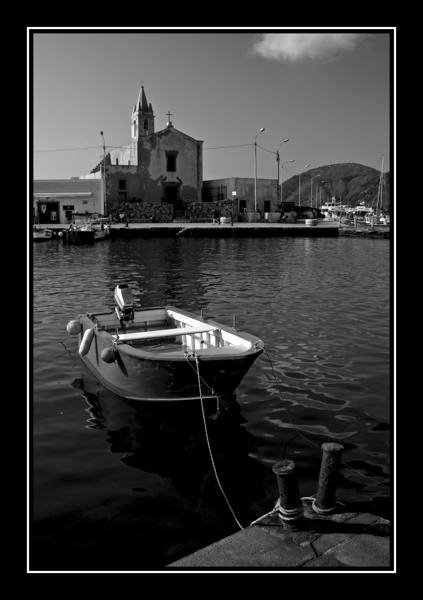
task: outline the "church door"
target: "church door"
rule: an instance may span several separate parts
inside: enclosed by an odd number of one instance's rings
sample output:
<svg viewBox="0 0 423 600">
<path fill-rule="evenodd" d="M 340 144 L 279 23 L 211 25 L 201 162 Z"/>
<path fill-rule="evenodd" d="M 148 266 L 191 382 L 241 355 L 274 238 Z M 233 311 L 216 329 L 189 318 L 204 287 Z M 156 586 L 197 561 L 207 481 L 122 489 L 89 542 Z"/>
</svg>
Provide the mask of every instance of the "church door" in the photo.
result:
<svg viewBox="0 0 423 600">
<path fill-rule="evenodd" d="M 171 184 L 166 184 L 164 191 L 164 200 L 169 203 L 173 204 L 173 217 L 177 216 L 184 212 L 184 208 L 179 192 L 179 185 Z"/>
</svg>

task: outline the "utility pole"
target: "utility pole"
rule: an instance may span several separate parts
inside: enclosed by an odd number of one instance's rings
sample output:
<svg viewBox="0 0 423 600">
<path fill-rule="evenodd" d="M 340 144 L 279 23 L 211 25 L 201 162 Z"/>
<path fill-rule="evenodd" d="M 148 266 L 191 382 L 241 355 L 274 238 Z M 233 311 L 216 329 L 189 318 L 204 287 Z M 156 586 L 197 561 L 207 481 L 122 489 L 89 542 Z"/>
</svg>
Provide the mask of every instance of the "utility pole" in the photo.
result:
<svg viewBox="0 0 423 600">
<path fill-rule="evenodd" d="M 106 153 L 105 139 L 104 138 L 103 131 L 101 131 L 100 134 L 102 136 L 103 144 L 103 157 L 101 173 L 102 191 L 102 210 L 103 216 L 106 216 L 107 209 L 106 202 L 106 171 L 105 167 L 106 167 L 105 163 Z"/>
<path fill-rule="evenodd" d="M 257 137 L 260 133 L 265 131 L 265 127 L 262 127 L 256 134 L 254 140 L 254 212 L 256 216 L 257 210 L 257 141 Z"/>
</svg>

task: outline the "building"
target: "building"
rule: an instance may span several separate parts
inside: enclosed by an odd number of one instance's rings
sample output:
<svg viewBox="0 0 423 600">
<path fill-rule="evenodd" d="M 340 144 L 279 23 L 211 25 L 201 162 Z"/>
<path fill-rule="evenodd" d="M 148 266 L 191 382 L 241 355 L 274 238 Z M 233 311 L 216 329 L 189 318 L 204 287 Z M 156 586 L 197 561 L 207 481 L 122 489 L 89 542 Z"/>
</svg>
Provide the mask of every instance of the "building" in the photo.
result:
<svg viewBox="0 0 423 600">
<path fill-rule="evenodd" d="M 116 150 L 110 150 L 104 158 L 85 179 L 99 176 L 105 164 L 106 194 L 105 200 L 107 213 L 115 217 L 121 214 L 134 218 L 145 217 L 160 221 L 160 210 L 165 202 L 172 218 L 183 214 L 191 203 L 201 201 L 202 183 L 202 141 L 197 140 L 175 128 L 170 120 L 171 113 L 168 113 L 168 120 L 165 128 L 156 132 L 154 123 L 155 117 L 151 103 L 148 102 L 142 85 L 137 102 L 133 108 L 131 116 L 131 141 L 128 145 Z"/>
<path fill-rule="evenodd" d="M 98 179 L 82 180 L 78 178 L 71 179 L 33 180 L 33 217 L 36 222 L 42 224 L 63 224 L 70 223 L 78 215 L 96 216 L 104 214 L 102 187 L 102 181 Z"/>
<path fill-rule="evenodd" d="M 203 141 L 197 140 L 174 127 L 170 119 L 171 113 L 167 113 L 168 120 L 164 129 L 155 132 L 155 117 L 152 104 L 148 102 L 142 85 L 130 117 L 130 128 L 131 140 L 128 145 L 115 149 L 104 147 L 104 157 L 89 174 L 67 180 L 35 180 L 34 185 L 34 215 L 40 223 L 68 223 L 77 215 L 84 214 L 93 216 L 106 215 L 115 220 L 169 222 L 176 218 L 196 220 L 210 219 L 216 210 L 226 216 L 238 217 L 258 210 L 263 215 L 280 211 L 278 180 L 274 179 L 230 178 L 203 181 Z"/>
<path fill-rule="evenodd" d="M 254 178 L 241 178 L 233 177 L 223 179 L 209 180 L 203 181 L 203 191 L 202 198 L 203 202 L 215 202 L 232 200 L 234 213 L 239 214 L 254 212 L 255 208 L 255 182 Z M 276 212 L 280 211 L 279 187 L 277 179 L 256 179 L 257 185 L 256 204 L 257 208 L 262 214 Z"/>
</svg>

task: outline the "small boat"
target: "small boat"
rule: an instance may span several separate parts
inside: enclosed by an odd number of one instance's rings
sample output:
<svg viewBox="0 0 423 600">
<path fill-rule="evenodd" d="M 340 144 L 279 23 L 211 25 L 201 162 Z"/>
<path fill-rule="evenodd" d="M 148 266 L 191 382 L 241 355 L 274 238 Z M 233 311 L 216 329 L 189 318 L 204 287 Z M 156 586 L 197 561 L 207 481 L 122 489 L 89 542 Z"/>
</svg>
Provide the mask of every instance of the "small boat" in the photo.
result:
<svg viewBox="0 0 423 600">
<path fill-rule="evenodd" d="M 34 226 L 33 229 L 33 242 L 47 241 L 52 239 L 53 237 L 53 233 L 50 229 L 46 229 L 38 226 Z"/>
<path fill-rule="evenodd" d="M 64 245 L 93 245 L 95 241 L 95 230 L 91 225 L 85 224 L 83 225 L 72 225 L 67 229 L 59 233 Z"/>
<path fill-rule="evenodd" d="M 62 238 L 64 245 L 92 245 L 97 241 L 106 239 L 109 234 L 109 226 L 98 222 L 84 222 L 82 223 L 73 224 L 67 229 L 62 231 L 60 237 Z"/>
<path fill-rule="evenodd" d="M 182 401 L 200 399 L 220 398 L 231 396 L 256 359 L 264 351 L 264 345 L 260 338 L 171 306 L 152 307 L 135 310 L 132 292 L 127 284 L 116 285 L 114 293 L 115 309 L 109 312 L 81 314 L 67 325 L 68 334 L 79 335 L 79 355 L 85 365 L 104 387 L 116 394 L 129 400 L 154 401 Z"/>
</svg>

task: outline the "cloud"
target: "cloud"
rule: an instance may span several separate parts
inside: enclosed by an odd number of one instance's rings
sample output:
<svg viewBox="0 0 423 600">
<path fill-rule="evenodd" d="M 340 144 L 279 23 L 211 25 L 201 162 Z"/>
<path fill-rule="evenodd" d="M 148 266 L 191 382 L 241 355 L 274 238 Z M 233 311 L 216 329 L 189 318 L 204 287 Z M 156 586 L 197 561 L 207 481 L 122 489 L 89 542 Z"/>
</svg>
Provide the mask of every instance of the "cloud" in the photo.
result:
<svg viewBox="0 0 423 600">
<path fill-rule="evenodd" d="M 361 39 L 363 34 L 331 33 L 289 33 L 287 34 L 263 34 L 260 40 L 255 44 L 254 49 L 255 53 L 265 58 L 283 61 L 294 61 L 308 59 L 315 60 L 332 58 L 342 51 L 352 50 Z"/>
</svg>

